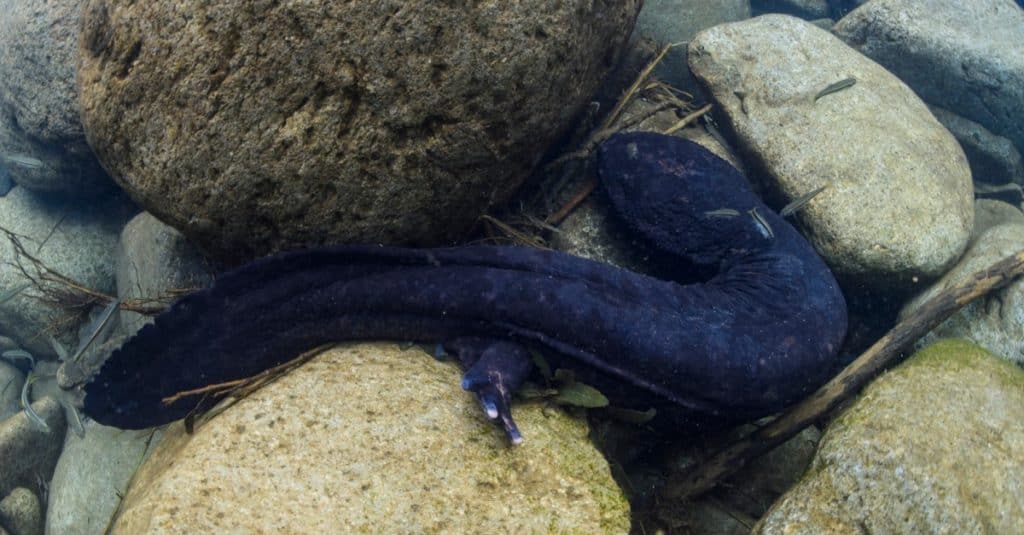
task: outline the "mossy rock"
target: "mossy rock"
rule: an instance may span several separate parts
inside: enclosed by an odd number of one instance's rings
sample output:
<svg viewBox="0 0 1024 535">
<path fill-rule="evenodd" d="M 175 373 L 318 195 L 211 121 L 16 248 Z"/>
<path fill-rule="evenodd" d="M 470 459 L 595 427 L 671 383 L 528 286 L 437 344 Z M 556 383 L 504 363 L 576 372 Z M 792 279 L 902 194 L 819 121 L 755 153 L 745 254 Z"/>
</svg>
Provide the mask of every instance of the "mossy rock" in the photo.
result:
<svg viewBox="0 0 1024 535">
<path fill-rule="evenodd" d="M 828 427 L 810 469 L 803 479 L 774 505 L 754 530 L 763 534 L 846 532 L 899 533 L 1024 533 L 1024 473 L 1019 468 L 1024 465 L 1024 371 L 967 341 L 946 338 L 914 354 L 908 361 L 873 382 L 854 404 Z"/>
</svg>

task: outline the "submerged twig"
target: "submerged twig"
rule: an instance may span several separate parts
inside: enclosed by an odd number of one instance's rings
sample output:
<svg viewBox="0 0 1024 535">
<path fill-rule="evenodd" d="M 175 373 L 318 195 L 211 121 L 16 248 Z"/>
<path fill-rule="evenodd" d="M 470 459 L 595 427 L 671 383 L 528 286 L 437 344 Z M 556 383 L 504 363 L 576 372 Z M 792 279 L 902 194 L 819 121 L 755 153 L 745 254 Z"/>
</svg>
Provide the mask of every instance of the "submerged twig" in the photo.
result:
<svg viewBox="0 0 1024 535">
<path fill-rule="evenodd" d="M 519 230 L 509 224 L 487 214 L 480 216 L 481 220 L 496 227 L 510 239 L 515 243 L 531 247 L 542 249 L 548 249 L 547 244 L 540 238 Z"/>
<path fill-rule="evenodd" d="M 583 159 L 589 157 L 598 145 L 616 133 L 640 123 L 663 110 L 675 106 L 682 110 L 692 109 L 688 103 L 679 98 L 676 93 L 689 97 L 693 97 L 687 93 L 657 81 L 647 84 L 648 79 L 655 68 L 672 47 L 683 45 L 687 43 L 672 43 L 664 46 L 661 50 L 642 70 L 600 125 L 587 139 L 580 149 L 563 155 L 549 163 L 548 166 L 554 166 L 573 159 Z M 654 108 L 642 114 L 638 117 L 614 126 L 627 106 L 638 93 L 652 88 L 661 92 L 660 101 Z M 583 201 L 597 186 L 596 180 L 591 179 L 586 181 L 567 203 L 546 218 L 545 222 L 552 225 L 557 225 Z M 693 119 L 684 118 L 680 128 Z"/>
<path fill-rule="evenodd" d="M 712 108 L 712 104 L 708 104 L 687 115 L 681 119 L 674 125 L 663 132 L 663 134 L 669 135 L 674 133 L 688 125 L 698 118 L 709 112 Z"/>
<path fill-rule="evenodd" d="M 548 216 L 545 221 L 549 224 L 555 225 L 559 224 L 580 204 L 590 195 L 597 186 L 597 180 L 593 179 L 588 179 L 577 193 L 564 205 L 556 212 Z"/>
<path fill-rule="evenodd" d="M 641 71 L 635 80 L 618 101 L 611 111 L 602 123 L 600 130 L 608 129 L 618 118 L 626 106 L 642 85 L 665 56 L 670 49 L 684 43 L 674 43 L 665 45 L 658 54 Z"/>
<path fill-rule="evenodd" d="M 12 290 L 3 294 L 8 300 L 30 286 L 40 293 L 39 298 L 52 303 L 61 309 L 83 311 L 95 304 L 107 305 L 117 298 L 91 288 L 53 269 L 27 250 L 18 234 L 0 226 L 0 234 L 3 234 L 14 249 L 15 260 L 8 263 L 15 267 L 28 282 L 22 287 L 16 288 L 17 293 L 9 294 Z M 165 295 L 154 298 L 132 299 L 121 302 L 118 308 L 146 315 L 157 315 L 168 307 L 164 302 L 176 296 L 178 292 L 170 289 Z"/>
<path fill-rule="evenodd" d="M 709 490 L 722 479 L 736 472 L 753 459 L 780 445 L 823 417 L 844 401 L 855 395 L 882 369 L 895 363 L 902 355 L 902 351 L 958 310 L 972 301 L 1009 284 L 1016 278 L 1024 275 L 1024 250 L 973 274 L 964 282 L 939 293 L 927 301 L 911 316 L 900 322 L 841 372 L 809 397 L 788 410 L 775 420 L 714 455 L 681 476 L 668 482 L 662 492 L 663 498 L 676 500 L 690 498 Z"/>
<path fill-rule="evenodd" d="M 331 343 L 321 345 L 311 350 L 305 352 L 286 362 L 249 377 L 209 385 L 176 393 L 161 400 L 164 405 L 170 405 L 184 398 L 198 396 L 217 398 L 235 398 L 235 402 L 247 396 L 256 390 L 270 383 L 318 355 L 335 344 Z M 203 416 L 210 417 L 210 412 Z"/>
</svg>

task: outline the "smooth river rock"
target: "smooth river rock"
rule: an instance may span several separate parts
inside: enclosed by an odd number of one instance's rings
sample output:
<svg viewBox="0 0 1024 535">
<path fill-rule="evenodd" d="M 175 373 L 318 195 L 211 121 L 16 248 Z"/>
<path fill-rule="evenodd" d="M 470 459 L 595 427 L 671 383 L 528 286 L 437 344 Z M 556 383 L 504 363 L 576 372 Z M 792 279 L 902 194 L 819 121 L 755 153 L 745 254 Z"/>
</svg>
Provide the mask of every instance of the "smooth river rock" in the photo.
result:
<svg viewBox="0 0 1024 535">
<path fill-rule="evenodd" d="M 750 161 L 752 179 L 759 182 L 778 207 L 823 185 L 825 189 L 797 214 L 806 236 L 842 280 L 871 289 L 900 287 L 917 278 L 939 277 L 959 256 L 967 244 L 973 220 L 973 194 L 970 171 L 963 151 L 949 132 L 939 124 L 922 101 L 898 79 L 818 26 L 786 15 L 767 15 L 746 21 L 721 25 L 701 32 L 690 44 L 690 67 L 709 92 Z M 849 78 L 857 80 L 853 86 L 816 98 L 826 87 Z"/>
<path fill-rule="evenodd" d="M 80 120 L 75 73 L 82 2 L 78 0 L 51 0 L 44 2 L 17 0 L 0 0 L 0 166 L 7 168 L 13 180 L 25 188 L 87 197 L 114 189 L 114 184 L 100 166 L 86 140 Z"/>
<path fill-rule="evenodd" d="M 918 346 L 930 343 L 939 338 L 958 337 L 969 339 L 996 355 L 1024 366 L 1024 279 L 1018 279 L 1007 286 L 975 300 L 963 307 L 936 327 L 918 342 Z M 954 267 L 931 287 L 910 301 L 901 312 L 901 317 L 907 317 L 919 310 L 922 304 L 943 290 L 967 281 L 970 275 L 1014 254 L 1024 251 L 1024 225 L 1018 210 L 1016 216 L 1006 222 L 992 226 L 975 239 L 968 250 Z"/>
<path fill-rule="evenodd" d="M 973 181 L 992 184 L 1006 184 L 1011 182 L 1024 185 L 1024 158 L 1011 141 L 1001 136 L 997 136 L 981 125 L 937 106 L 928 106 L 936 118 L 951 132 L 961 145 L 970 164 Z"/>
<path fill-rule="evenodd" d="M 43 509 L 37 496 L 29 489 L 18 487 L 0 501 L 0 526 L 6 527 L 12 535 L 43 535 Z"/>
<path fill-rule="evenodd" d="M 161 222 L 147 212 L 142 212 L 130 220 L 121 232 L 116 262 L 117 297 L 123 301 L 131 299 L 142 300 L 149 304 L 169 304 L 182 295 L 207 286 L 213 281 L 213 267 L 207 264 L 196 249 L 180 232 Z M 154 316 L 147 316 L 128 310 L 119 310 L 121 334 L 132 335 L 146 323 L 153 321 Z"/>
<path fill-rule="evenodd" d="M 610 474 L 608 463 L 589 441 L 586 421 L 538 404 L 517 404 L 513 410 L 526 442 L 512 448 L 497 428 L 485 420 L 474 397 L 458 388 L 461 372 L 455 364 L 437 361 L 417 346 L 402 351 L 395 344 L 338 345 L 202 424 L 189 436 L 178 423 L 171 426 L 131 485 L 112 533 L 119 534 L 250 532 L 353 533 L 550 533 L 554 532 L 627 533 L 630 527 L 629 506 Z"/>
<path fill-rule="evenodd" d="M 882 375 L 866 388 L 856 402 L 827 427 L 813 462 L 804 478 L 775 504 L 753 531 L 762 535 L 795 535 L 829 533 L 1024 533 L 1024 471 L 1024 371 L 963 340 L 946 339 L 918 352 L 902 365 Z"/>
<path fill-rule="evenodd" d="M 54 535 L 91 535 L 103 533 L 119 505 L 129 482 L 146 454 L 159 439 L 159 431 L 155 434 L 144 431 L 123 430 L 100 425 L 88 420 L 85 425 L 85 434 L 82 438 L 68 432 L 49 487 L 46 521 L 46 533 Z"/>
<path fill-rule="evenodd" d="M 1024 61 L 1024 11 L 1012 0 L 872 0 L 839 21 L 833 29 L 836 35 L 901 78 L 925 100 L 979 123 L 996 134 L 1009 138 L 1019 149 L 1024 150 Z"/>
<path fill-rule="evenodd" d="M 43 430 L 30 420 L 23 411 L 0 422 L 0 496 L 5 496 L 19 486 L 37 486 L 38 480 L 49 481 L 61 451 L 67 425 L 61 405 L 52 398 L 48 397 L 32 403 L 32 407 L 39 417 L 46 423 L 48 430 Z"/>
<path fill-rule="evenodd" d="M 501 2 L 367 1 L 252 2 L 181 0 L 146 1 L 90 0 L 84 9 L 79 68 L 82 116 L 88 139 L 115 180 L 148 211 L 185 234 L 205 252 L 225 261 L 241 261 L 276 250 L 339 242 L 438 245 L 460 238 L 488 207 L 509 197 L 595 92 L 631 31 L 640 0 L 594 0 Z"/>
</svg>

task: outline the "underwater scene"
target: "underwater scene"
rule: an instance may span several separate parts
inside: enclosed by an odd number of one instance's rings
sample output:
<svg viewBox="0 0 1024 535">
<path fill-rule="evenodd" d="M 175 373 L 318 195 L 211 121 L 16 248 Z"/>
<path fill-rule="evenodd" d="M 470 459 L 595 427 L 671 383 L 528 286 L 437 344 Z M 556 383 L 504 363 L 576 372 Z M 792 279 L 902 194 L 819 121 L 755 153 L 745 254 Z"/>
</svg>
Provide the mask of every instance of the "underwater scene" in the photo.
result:
<svg viewBox="0 0 1024 535">
<path fill-rule="evenodd" d="M 608 533 L 623 534 L 1024 533 L 1024 8 L 1016 0 L 362 0 L 0 0 L 0 535 L 262 533 Z"/>
</svg>

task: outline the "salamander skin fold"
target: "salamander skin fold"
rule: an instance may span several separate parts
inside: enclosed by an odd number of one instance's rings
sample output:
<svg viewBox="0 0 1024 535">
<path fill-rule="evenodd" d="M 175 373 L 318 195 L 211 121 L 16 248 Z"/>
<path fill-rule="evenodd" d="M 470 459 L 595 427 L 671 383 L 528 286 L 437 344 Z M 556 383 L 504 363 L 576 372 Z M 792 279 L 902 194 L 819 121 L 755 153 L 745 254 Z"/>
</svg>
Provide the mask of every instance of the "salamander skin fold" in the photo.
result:
<svg viewBox="0 0 1024 535">
<path fill-rule="evenodd" d="M 165 405 L 162 399 L 182 391 L 253 375 L 328 341 L 383 339 L 444 344 L 467 368 L 462 387 L 475 392 L 487 417 L 500 425 L 515 443 L 521 438 L 509 411 L 510 396 L 528 375 L 531 363 L 527 347 L 541 351 L 554 366 L 573 370 L 580 379 L 598 387 L 616 405 L 700 420 L 735 422 L 770 414 L 810 393 L 827 379 L 846 330 L 846 304 L 836 282 L 821 259 L 798 232 L 757 198 L 737 169 L 695 143 L 650 132 L 614 135 L 599 148 L 599 170 L 608 199 L 626 226 L 655 248 L 680 261 L 680 281 L 660 279 L 558 252 L 511 246 L 473 246 L 435 249 L 341 246 L 296 251 L 262 259 L 222 275 L 212 287 L 183 298 L 116 350 L 85 389 L 84 412 L 102 424 L 141 429 L 180 419 L 203 403 L 192 396 Z M 695 265 L 714 274 L 699 283 L 679 283 Z"/>
</svg>

